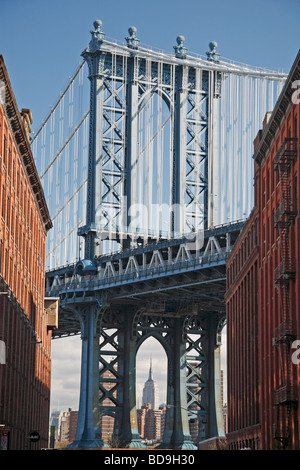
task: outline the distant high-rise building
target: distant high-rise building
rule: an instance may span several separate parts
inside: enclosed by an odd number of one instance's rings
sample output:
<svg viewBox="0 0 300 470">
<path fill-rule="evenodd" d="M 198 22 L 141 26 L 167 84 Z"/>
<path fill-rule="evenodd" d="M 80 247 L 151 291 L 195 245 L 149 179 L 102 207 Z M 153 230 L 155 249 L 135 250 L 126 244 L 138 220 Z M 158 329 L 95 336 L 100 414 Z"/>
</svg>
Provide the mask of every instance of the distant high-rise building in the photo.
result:
<svg viewBox="0 0 300 470">
<path fill-rule="evenodd" d="M 159 409 L 151 409 L 151 405 L 148 403 L 144 405 L 143 404 L 142 408 L 137 410 L 138 422 L 138 430 L 140 435 L 142 439 L 147 439 L 158 442 L 162 440 L 163 435 L 164 431 L 166 406 L 161 405 Z"/>
<path fill-rule="evenodd" d="M 74 441 L 76 432 L 78 416 L 78 411 L 73 411 L 70 407 L 67 411 L 55 411 L 51 414 L 50 423 L 50 429 L 53 425 L 55 428 L 55 441 L 60 442 L 65 441 L 70 443 Z"/>
<path fill-rule="evenodd" d="M 159 391 L 157 383 L 153 380 L 152 373 L 152 360 L 150 360 L 149 376 L 147 381 L 146 381 L 144 386 L 143 391 L 142 405 L 146 405 L 147 403 L 151 403 L 151 408 L 155 410 L 159 408 Z"/>
<path fill-rule="evenodd" d="M 76 436 L 77 425 L 78 417 L 78 411 L 72 411 L 70 408 L 69 423 L 69 441 L 70 443 L 74 441 Z"/>
</svg>

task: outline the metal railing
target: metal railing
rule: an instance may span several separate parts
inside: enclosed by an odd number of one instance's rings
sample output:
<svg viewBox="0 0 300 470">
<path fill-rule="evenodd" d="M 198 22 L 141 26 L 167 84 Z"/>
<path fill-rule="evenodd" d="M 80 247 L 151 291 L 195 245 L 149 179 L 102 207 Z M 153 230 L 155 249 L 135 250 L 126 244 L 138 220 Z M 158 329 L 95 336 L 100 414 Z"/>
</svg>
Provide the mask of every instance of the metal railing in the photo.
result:
<svg viewBox="0 0 300 470">
<path fill-rule="evenodd" d="M 274 219 L 275 226 L 277 225 L 281 225 L 286 223 L 290 223 L 296 216 L 297 215 L 297 211 L 295 210 L 294 203 L 291 199 L 288 201 L 282 201 L 275 212 Z"/>
<path fill-rule="evenodd" d="M 274 162 L 275 166 L 277 166 L 281 164 L 290 164 L 297 156 L 297 138 L 285 138 L 276 153 L 274 158 Z"/>
<path fill-rule="evenodd" d="M 296 386 L 288 385 L 283 385 L 274 391 L 275 399 L 275 403 L 276 405 L 280 405 L 292 403 L 298 401 L 298 389 Z"/>
<path fill-rule="evenodd" d="M 296 338 L 295 327 L 292 321 L 288 320 L 284 320 L 278 327 L 275 328 L 275 336 L 274 340 L 275 344 L 283 342 L 286 342 Z"/>
<path fill-rule="evenodd" d="M 174 274 L 191 269 L 202 268 L 215 264 L 225 263 L 230 253 L 224 251 L 224 252 L 202 257 L 174 263 L 169 263 L 164 266 L 151 267 L 134 271 L 135 272 L 116 274 L 115 276 L 103 277 L 99 277 L 87 275 L 69 281 L 70 278 L 62 279 L 60 284 L 46 288 L 46 293 L 49 295 L 54 293 L 78 290 L 93 290 L 99 288 L 105 288 L 132 281 L 137 282 L 144 279 Z"/>
<path fill-rule="evenodd" d="M 274 279 L 275 283 L 281 282 L 282 281 L 286 281 L 294 277 L 296 273 L 296 268 L 295 259 L 290 257 L 285 257 L 276 268 L 274 272 Z"/>
</svg>

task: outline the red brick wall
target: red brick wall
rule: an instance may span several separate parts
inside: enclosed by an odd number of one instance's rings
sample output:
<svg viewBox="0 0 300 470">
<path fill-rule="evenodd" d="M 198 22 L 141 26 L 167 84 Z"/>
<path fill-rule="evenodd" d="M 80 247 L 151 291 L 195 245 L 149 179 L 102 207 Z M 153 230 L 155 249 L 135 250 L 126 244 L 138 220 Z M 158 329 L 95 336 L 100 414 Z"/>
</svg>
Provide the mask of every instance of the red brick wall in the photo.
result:
<svg viewBox="0 0 300 470">
<path fill-rule="evenodd" d="M 258 297 L 257 293 L 258 285 L 259 254 L 258 243 L 258 212 L 254 211 L 237 241 L 227 266 L 227 291 L 226 296 L 227 318 L 228 406 L 228 442 L 231 449 L 239 449 L 244 447 L 259 448 L 260 432 L 259 425 L 258 358 L 256 354 L 258 346 L 258 320 L 257 316 L 258 304 Z"/>
<path fill-rule="evenodd" d="M 0 205 L 2 212 L 0 218 L 0 251 L 1 273 L 5 279 L 24 310 L 29 313 L 31 321 L 36 324 L 38 334 L 42 333 L 40 316 L 34 317 L 34 311 L 31 307 L 32 301 L 40 312 L 44 309 L 44 280 L 45 246 L 46 237 L 32 191 L 27 178 L 2 108 L 0 106 Z"/>
<path fill-rule="evenodd" d="M 0 364 L 0 424 L 4 424 L 10 428 L 9 449 L 23 449 L 47 447 L 48 437 L 51 366 L 50 354 L 51 342 L 51 332 L 47 328 L 47 316 L 44 310 L 44 287 L 46 231 L 45 224 L 36 200 L 19 148 L 22 143 L 17 142 L 4 106 L 0 105 L 0 284 L 0 292 L 10 292 L 10 296 L 0 294 L 0 340 L 5 343 L 6 355 L 6 364 Z M 18 113 L 8 78 L 1 58 L 0 70 L 6 81 L 6 103 L 16 120 L 22 140 L 28 146 L 25 133 L 22 129 L 22 119 Z M 40 442 L 31 444 L 28 438 L 30 431 L 39 431 L 41 438 Z M 31 169 L 33 159 L 29 153 Z"/>
<path fill-rule="evenodd" d="M 279 437 L 284 434 L 281 423 L 277 426 L 277 414 L 279 410 L 287 412 L 289 407 L 279 406 L 274 406 L 274 391 L 287 381 L 287 375 L 291 374 L 291 386 L 298 386 L 298 400 L 300 397 L 299 390 L 299 366 L 293 364 L 287 365 L 288 357 L 291 358 L 292 351 L 290 350 L 284 360 L 283 369 L 280 359 L 280 348 L 273 345 L 275 330 L 282 322 L 283 309 L 281 305 L 279 290 L 274 287 L 275 276 L 274 271 L 282 260 L 280 229 L 274 226 L 275 212 L 282 201 L 281 184 L 278 171 L 274 171 L 274 158 L 278 149 L 286 137 L 297 137 L 297 157 L 291 165 L 287 182 L 290 186 L 291 204 L 295 204 L 297 213 L 291 222 L 288 232 L 288 244 L 290 257 L 296 261 L 296 278 L 288 281 L 289 291 L 287 296 L 289 303 L 288 311 L 284 315 L 289 315 L 295 326 L 295 338 L 300 339 L 300 308 L 299 304 L 300 282 L 299 224 L 300 218 L 299 205 L 300 183 L 299 179 L 300 171 L 300 148 L 299 144 L 300 126 L 299 105 L 292 105 L 275 137 L 274 142 L 261 166 L 257 172 L 257 182 L 259 194 L 259 208 L 261 229 L 260 234 L 261 265 L 260 274 L 260 367 L 261 398 L 260 402 L 261 410 L 262 446 L 266 449 L 277 449 L 280 441 L 274 439 L 274 426 L 278 428 Z M 290 436 L 287 445 L 291 450 L 300 448 L 298 425 L 300 414 L 292 404 L 289 426 Z M 278 417 L 280 422 L 285 419 L 283 415 Z"/>
<path fill-rule="evenodd" d="M 254 210 L 234 248 L 227 264 L 227 291 L 226 295 L 228 344 L 228 422 L 229 430 L 228 439 L 230 448 L 253 447 L 253 442 L 259 443 L 261 449 L 269 450 L 281 448 L 292 449 L 300 449 L 299 425 L 300 419 L 300 376 L 299 353 L 296 364 L 291 359 L 296 350 L 293 340 L 300 340 L 300 135 L 300 104 L 292 102 L 292 83 L 300 76 L 300 54 L 298 54 L 280 98 L 268 122 L 266 120 L 254 143 L 254 163 L 255 167 L 254 190 Z M 294 212 L 286 231 L 288 243 L 283 242 L 282 232 L 276 224 L 276 212 L 283 200 L 284 188 L 282 184 L 284 180 L 274 166 L 278 150 L 286 138 L 297 138 L 297 155 L 291 162 L 285 188 L 289 188 L 291 198 L 288 205 Z M 294 263 L 294 269 L 278 278 L 276 269 L 284 257 L 289 257 Z M 250 228 L 253 224 L 257 225 L 257 240 L 252 252 L 246 249 Z M 292 336 L 281 334 L 279 328 L 284 320 L 291 321 L 292 327 L 286 331 Z M 284 390 L 288 395 L 275 393 L 279 389 Z M 280 287 L 286 286 L 287 290 Z"/>
</svg>

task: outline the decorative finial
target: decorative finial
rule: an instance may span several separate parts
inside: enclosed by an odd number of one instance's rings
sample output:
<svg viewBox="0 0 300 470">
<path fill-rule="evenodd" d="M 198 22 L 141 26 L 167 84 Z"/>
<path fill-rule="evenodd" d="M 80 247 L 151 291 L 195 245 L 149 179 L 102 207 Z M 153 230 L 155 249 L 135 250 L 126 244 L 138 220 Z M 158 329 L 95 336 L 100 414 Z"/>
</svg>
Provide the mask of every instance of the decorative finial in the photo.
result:
<svg viewBox="0 0 300 470">
<path fill-rule="evenodd" d="M 152 355 L 150 358 L 150 365 L 149 372 L 149 376 L 148 380 L 153 380 L 152 375 Z"/>
<path fill-rule="evenodd" d="M 125 38 L 127 43 L 128 48 L 137 49 L 140 41 L 136 38 L 137 28 L 134 26 L 130 26 L 128 30 L 129 35 L 130 36 Z"/>
<path fill-rule="evenodd" d="M 98 19 L 94 21 L 93 25 L 95 29 L 90 31 L 92 38 L 89 45 L 90 50 L 94 50 L 99 48 L 99 47 L 102 43 L 105 35 L 102 31 L 102 21 Z"/>
<path fill-rule="evenodd" d="M 175 56 L 178 58 L 186 59 L 186 53 L 187 49 L 188 48 L 184 47 L 185 37 L 181 35 L 180 35 L 176 37 L 177 45 L 178 46 L 174 46 L 175 52 Z"/>
<path fill-rule="evenodd" d="M 93 24 L 95 29 L 96 30 L 100 32 L 102 28 L 102 21 L 98 19 L 96 20 L 95 20 Z"/>
<path fill-rule="evenodd" d="M 207 55 L 207 59 L 211 61 L 219 61 L 220 55 L 221 54 L 217 53 L 217 49 L 218 45 L 215 41 L 211 41 L 209 44 L 210 51 L 206 53 Z"/>
</svg>

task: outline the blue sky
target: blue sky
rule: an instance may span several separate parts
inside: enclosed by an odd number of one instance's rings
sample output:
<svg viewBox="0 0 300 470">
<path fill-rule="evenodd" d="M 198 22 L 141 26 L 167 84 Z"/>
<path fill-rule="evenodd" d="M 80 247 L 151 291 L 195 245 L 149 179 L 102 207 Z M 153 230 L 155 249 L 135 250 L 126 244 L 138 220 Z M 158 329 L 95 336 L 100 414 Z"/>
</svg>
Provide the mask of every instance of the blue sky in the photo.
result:
<svg viewBox="0 0 300 470">
<path fill-rule="evenodd" d="M 299 26 L 300 0 L 216 0 L 212 2 L 200 0 L 181 1 L 177 0 L 110 0 L 0 0 L 0 52 L 4 57 L 19 109 L 30 108 L 33 114 L 33 130 L 37 130 L 45 117 L 82 59 L 80 55 L 90 42 L 90 33 L 95 19 L 102 19 L 105 36 L 123 41 L 132 25 L 137 27 L 137 36 L 142 43 L 172 52 L 178 35 L 185 35 L 185 46 L 192 52 L 205 55 L 210 41 L 217 41 L 220 55 L 242 63 L 281 70 L 288 73 L 300 47 Z M 69 406 L 76 410 L 78 403 L 80 352 L 80 338 L 53 341 L 52 352 L 53 365 L 52 374 L 52 406 L 66 410 Z M 145 344 L 144 361 L 139 362 L 140 378 L 140 391 L 148 375 L 149 359 L 152 354 L 155 378 L 161 385 L 161 391 L 165 392 L 165 371 L 160 366 L 161 362 L 159 348 Z"/>
<path fill-rule="evenodd" d="M 224 57 L 252 65 L 263 66 L 288 72 L 299 49 L 299 30 L 300 4 L 299 0 L 256 0 L 249 1 L 239 0 L 216 0 L 212 2 L 200 0 L 180 1 L 172 0 L 111 0 L 0 0 L 0 52 L 3 54 L 19 108 L 31 108 L 34 117 L 33 130 L 37 130 L 41 122 L 57 99 L 81 60 L 80 54 L 88 44 L 94 19 L 100 18 L 103 23 L 103 30 L 108 37 L 123 41 L 127 35 L 129 26 L 134 25 L 138 30 L 137 35 L 141 42 L 172 52 L 178 34 L 185 35 L 185 46 L 191 51 L 205 56 L 210 40 L 217 40 L 219 53 Z"/>
</svg>

